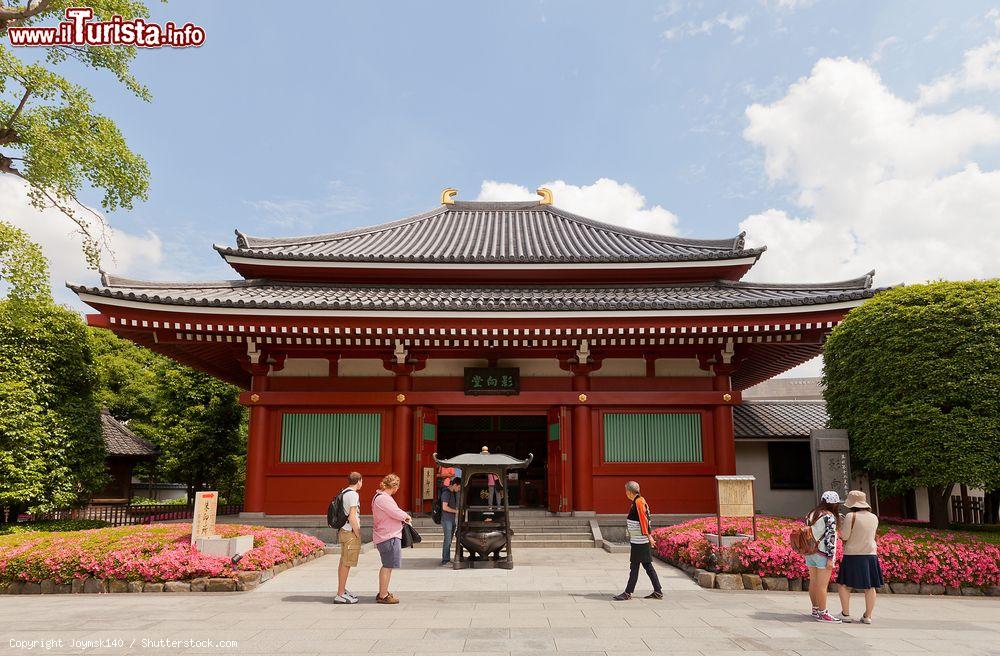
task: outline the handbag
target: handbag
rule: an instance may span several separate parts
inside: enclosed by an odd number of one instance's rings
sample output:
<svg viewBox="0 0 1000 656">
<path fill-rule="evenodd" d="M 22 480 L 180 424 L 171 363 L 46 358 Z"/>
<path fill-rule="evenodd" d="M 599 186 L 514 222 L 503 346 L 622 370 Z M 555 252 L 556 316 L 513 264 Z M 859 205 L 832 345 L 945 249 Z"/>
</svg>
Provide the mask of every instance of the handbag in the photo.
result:
<svg viewBox="0 0 1000 656">
<path fill-rule="evenodd" d="M 403 524 L 401 538 L 401 548 L 412 547 L 417 543 L 421 542 L 422 538 L 418 532 L 409 524 Z"/>
</svg>

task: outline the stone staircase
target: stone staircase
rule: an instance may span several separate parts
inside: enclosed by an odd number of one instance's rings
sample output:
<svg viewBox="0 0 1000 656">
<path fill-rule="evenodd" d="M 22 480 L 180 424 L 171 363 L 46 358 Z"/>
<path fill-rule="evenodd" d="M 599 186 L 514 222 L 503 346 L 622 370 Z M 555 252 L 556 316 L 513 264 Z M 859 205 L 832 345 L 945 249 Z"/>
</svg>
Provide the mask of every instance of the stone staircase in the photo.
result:
<svg viewBox="0 0 1000 656">
<path fill-rule="evenodd" d="M 602 546 L 595 539 L 588 517 L 558 517 L 544 510 L 524 509 L 512 509 L 510 523 L 514 534 L 512 540 L 514 548 L 592 548 Z M 443 541 L 443 532 L 441 526 L 434 524 L 428 516 L 414 517 L 413 524 L 422 537 L 422 541 L 415 548 L 441 549 Z"/>
</svg>

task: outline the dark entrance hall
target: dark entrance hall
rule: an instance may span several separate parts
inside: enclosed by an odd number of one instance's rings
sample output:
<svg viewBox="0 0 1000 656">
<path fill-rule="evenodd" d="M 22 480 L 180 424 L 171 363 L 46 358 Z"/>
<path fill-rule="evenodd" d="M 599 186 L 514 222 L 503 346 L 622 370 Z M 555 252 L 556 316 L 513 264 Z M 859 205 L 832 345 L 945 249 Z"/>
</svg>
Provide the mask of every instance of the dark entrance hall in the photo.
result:
<svg viewBox="0 0 1000 656">
<path fill-rule="evenodd" d="M 544 507 L 547 502 L 546 462 L 547 458 L 547 420 L 545 415 L 444 415 L 439 417 L 437 442 L 439 458 L 450 458 L 460 454 L 479 452 L 483 446 L 488 447 L 491 453 L 500 453 L 524 460 L 530 452 L 535 457 L 527 470 L 511 472 L 512 478 L 504 483 L 509 492 L 511 506 L 528 507 Z M 472 480 L 473 494 L 481 494 L 485 497 L 485 480 Z"/>
</svg>

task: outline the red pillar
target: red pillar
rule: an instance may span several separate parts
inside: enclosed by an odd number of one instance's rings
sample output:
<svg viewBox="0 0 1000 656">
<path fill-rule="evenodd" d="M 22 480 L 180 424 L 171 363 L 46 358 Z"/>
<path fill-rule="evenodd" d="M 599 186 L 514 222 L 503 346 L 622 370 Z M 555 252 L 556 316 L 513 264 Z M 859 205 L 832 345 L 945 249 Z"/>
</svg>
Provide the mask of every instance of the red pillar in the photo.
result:
<svg viewBox="0 0 1000 656">
<path fill-rule="evenodd" d="M 400 489 L 394 497 L 398 505 L 405 510 L 410 510 L 412 497 L 411 484 L 412 474 L 414 469 L 413 458 L 413 436 L 412 432 L 413 416 L 412 408 L 408 405 L 400 404 L 394 408 L 394 429 L 392 455 L 392 462 L 393 472 L 400 477 Z M 412 386 L 412 377 L 407 373 L 397 373 L 394 380 L 394 388 L 397 392 L 404 393 L 410 390 Z"/>
<path fill-rule="evenodd" d="M 248 428 L 245 492 L 244 496 L 244 513 L 263 513 L 265 496 L 267 457 L 270 441 L 269 410 L 265 405 L 251 405 Z M 266 366 L 264 366 L 264 373 L 253 372 L 251 392 L 265 391 L 267 387 Z"/>
<path fill-rule="evenodd" d="M 593 476 L 592 453 L 591 408 L 582 402 L 574 407 L 572 425 L 573 447 L 572 453 L 573 461 L 572 469 L 574 510 L 586 512 L 594 511 L 593 498 Z M 574 374 L 573 379 L 573 391 L 586 392 L 590 390 L 590 377 L 586 374 Z"/>
<path fill-rule="evenodd" d="M 718 475 L 731 475 L 736 474 L 736 465 L 732 406 L 728 404 L 715 406 L 713 411 L 714 441 Z M 732 392 L 731 379 L 732 365 L 718 364 L 714 366 L 715 374 L 712 387 L 715 391 Z"/>
</svg>

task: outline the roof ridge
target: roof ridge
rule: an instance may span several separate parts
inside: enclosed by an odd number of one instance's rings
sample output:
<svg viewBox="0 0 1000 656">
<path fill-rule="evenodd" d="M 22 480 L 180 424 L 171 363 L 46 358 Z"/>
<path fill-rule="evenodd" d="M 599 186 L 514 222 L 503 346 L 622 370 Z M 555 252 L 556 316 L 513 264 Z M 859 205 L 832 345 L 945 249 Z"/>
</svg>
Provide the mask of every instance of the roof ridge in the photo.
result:
<svg viewBox="0 0 1000 656">
<path fill-rule="evenodd" d="M 826 289 L 871 289 L 875 273 L 874 269 L 863 275 L 852 279 L 829 282 L 799 283 L 778 283 L 720 280 L 715 282 L 719 285 L 752 289 L 768 289 L 775 288 L 808 290 L 813 289 L 817 290 Z"/>
<path fill-rule="evenodd" d="M 330 241 L 353 237 L 363 234 L 374 234 L 433 217 L 448 211 L 448 206 L 442 205 L 437 208 L 381 224 L 352 228 L 347 230 L 285 238 L 270 238 L 249 236 L 236 229 L 238 247 L 242 244 L 242 248 L 250 249 L 254 246 L 288 246 Z M 215 245 L 216 251 L 228 248 L 220 245 Z"/>
<path fill-rule="evenodd" d="M 733 238 L 711 239 L 698 239 L 648 232 L 614 224 L 601 220 L 581 216 L 553 205 L 546 205 L 547 210 L 566 219 L 582 223 L 594 228 L 606 230 L 640 238 L 677 245 L 683 245 L 702 246 L 710 248 L 724 248 L 727 243 L 731 252 L 737 252 L 737 247 L 744 241 L 745 231 Z M 760 248 L 761 252 L 766 251 L 766 246 Z"/>
<path fill-rule="evenodd" d="M 256 286 L 263 281 L 259 279 L 242 279 L 206 281 L 154 281 L 111 275 L 101 270 L 102 285 L 111 288 L 119 287 L 159 289 L 166 288 L 191 288 L 196 289 L 233 288 Z M 67 282 L 67 287 L 88 287 L 90 286 Z"/>
</svg>

